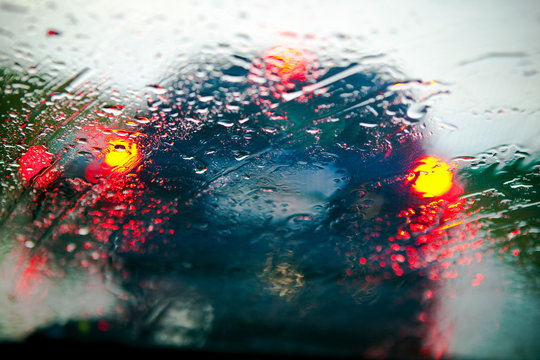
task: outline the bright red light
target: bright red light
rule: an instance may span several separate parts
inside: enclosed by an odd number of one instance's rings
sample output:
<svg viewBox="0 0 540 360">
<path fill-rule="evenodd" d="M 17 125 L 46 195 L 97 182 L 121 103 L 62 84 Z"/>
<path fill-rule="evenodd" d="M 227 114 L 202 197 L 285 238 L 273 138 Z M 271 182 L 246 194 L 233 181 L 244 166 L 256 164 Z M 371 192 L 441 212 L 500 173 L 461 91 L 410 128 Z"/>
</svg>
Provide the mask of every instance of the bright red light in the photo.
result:
<svg viewBox="0 0 540 360">
<path fill-rule="evenodd" d="M 263 58 L 266 62 L 266 75 L 277 75 L 281 81 L 286 81 L 295 80 L 304 81 L 307 74 L 308 66 L 307 67 L 308 62 L 303 53 L 294 49 L 281 46 L 276 46 L 266 51 L 263 55 Z"/>
<path fill-rule="evenodd" d="M 28 182 L 35 178 L 35 187 L 45 187 L 56 178 L 56 172 L 48 171 L 44 175 L 39 175 L 47 168 L 51 166 L 55 158 L 44 146 L 31 146 L 28 150 L 20 159 L 20 163 L 19 172 L 23 179 Z"/>
<path fill-rule="evenodd" d="M 42 146 L 31 146 L 28 150 L 20 159 L 20 172 L 23 177 L 26 181 L 30 181 L 33 177 L 40 173 L 43 169 L 51 165 L 54 158 L 52 154 L 47 151 L 47 149 Z"/>
</svg>

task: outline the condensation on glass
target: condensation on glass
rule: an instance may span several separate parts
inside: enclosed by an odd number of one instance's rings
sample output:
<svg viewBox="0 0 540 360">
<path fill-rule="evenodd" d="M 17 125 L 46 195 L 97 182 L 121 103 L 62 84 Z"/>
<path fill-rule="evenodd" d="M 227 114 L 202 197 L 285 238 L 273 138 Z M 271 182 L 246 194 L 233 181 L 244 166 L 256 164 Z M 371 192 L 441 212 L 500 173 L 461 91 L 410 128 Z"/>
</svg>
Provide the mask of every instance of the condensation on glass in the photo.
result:
<svg viewBox="0 0 540 360">
<path fill-rule="evenodd" d="M 539 194 L 538 77 L 540 53 L 537 43 L 539 7 L 534 1 L 463 3 L 341 1 L 337 2 L 211 2 L 61 2 L 3 1 L 0 5 L 0 112 L 2 143 L 0 150 L 0 341 L 18 343 L 29 338 L 98 341 L 106 339 L 122 344 L 236 352 L 389 358 L 534 358 L 538 354 Z"/>
</svg>

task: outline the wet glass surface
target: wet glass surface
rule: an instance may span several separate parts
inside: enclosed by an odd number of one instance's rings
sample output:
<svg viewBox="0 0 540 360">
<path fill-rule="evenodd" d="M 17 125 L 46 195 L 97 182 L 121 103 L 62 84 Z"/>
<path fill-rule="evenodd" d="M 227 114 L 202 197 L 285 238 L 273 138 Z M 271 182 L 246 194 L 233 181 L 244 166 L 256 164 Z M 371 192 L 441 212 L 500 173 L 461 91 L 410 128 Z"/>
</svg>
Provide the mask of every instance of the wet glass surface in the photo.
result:
<svg viewBox="0 0 540 360">
<path fill-rule="evenodd" d="M 496 1 L 438 3 L 425 1 L 256 2 L 105 2 L 6 1 L 0 2 L 0 127 L 2 142 L 0 149 L 0 341 L 4 344 L 45 344 L 63 340 L 77 344 L 115 344 L 132 348 L 205 351 L 232 354 L 382 358 L 535 359 L 540 351 L 539 249 L 540 131 L 539 125 L 540 7 L 534 0 L 515 3 Z"/>
</svg>

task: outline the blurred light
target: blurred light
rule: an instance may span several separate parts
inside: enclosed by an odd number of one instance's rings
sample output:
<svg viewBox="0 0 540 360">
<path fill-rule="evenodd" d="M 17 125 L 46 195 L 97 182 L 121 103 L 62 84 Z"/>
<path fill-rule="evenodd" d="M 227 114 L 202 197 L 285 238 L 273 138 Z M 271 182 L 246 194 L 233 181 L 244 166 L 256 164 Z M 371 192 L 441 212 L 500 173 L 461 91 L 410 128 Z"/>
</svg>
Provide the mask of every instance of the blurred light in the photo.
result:
<svg viewBox="0 0 540 360">
<path fill-rule="evenodd" d="M 21 158 L 20 163 L 20 172 L 23 177 L 26 181 L 30 181 L 33 177 L 40 173 L 43 169 L 51 165 L 53 160 L 53 155 L 47 151 L 47 149 L 41 146 L 31 146 L 28 150 Z"/>
<path fill-rule="evenodd" d="M 133 169 L 141 160 L 141 155 L 138 147 L 135 141 L 118 137 L 114 137 L 107 141 L 108 147 L 105 152 L 104 161 L 105 164 L 111 167 L 111 173 L 121 174 L 126 173 Z"/>
<path fill-rule="evenodd" d="M 280 46 L 276 46 L 271 48 L 264 53 L 263 57 L 266 62 L 266 73 L 267 77 L 275 76 L 277 75 L 281 81 L 286 82 L 293 80 L 305 81 L 308 70 L 308 62 L 302 52 L 291 48 Z"/>
<path fill-rule="evenodd" d="M 85 176 L 88 181 L 97 182 L 100 177 L 106 177 L 110 175 L 116 176 L 126 174 L 133 170 L 140 162 L 142 158 L 138 144 L 134 140 L 114 135 L 106 139 L 106 147 L 102 153 L 92 162 L 86 167 Z"/>
<path fill-rule="evenodd" d="M 417 161 L 418 165 L 413 169 L 411 173 L 407 178 L 407 182 L 411 184 L 412 191 L 426 198 L 439 197 L 444 195 L 449 192 L 454 184 L 453 183 L 454 177 L 449 165 L 440 159 L 430 156 L 426 156 Z"/>
<path fill-rule="evenodd" d="M 35 177 L 51 166 L 54 160 L 54 155 L 48 152 L 46 148 L 42 146 L 31 146 L 28 150 L 20 159 L 19 173 L 27 183 L 28 182 L 35 178 L 35 187 L 45 187 L 56 178 L 56 172 L 52 172 L 50 171 L 40 176 Z"/>
</svg>

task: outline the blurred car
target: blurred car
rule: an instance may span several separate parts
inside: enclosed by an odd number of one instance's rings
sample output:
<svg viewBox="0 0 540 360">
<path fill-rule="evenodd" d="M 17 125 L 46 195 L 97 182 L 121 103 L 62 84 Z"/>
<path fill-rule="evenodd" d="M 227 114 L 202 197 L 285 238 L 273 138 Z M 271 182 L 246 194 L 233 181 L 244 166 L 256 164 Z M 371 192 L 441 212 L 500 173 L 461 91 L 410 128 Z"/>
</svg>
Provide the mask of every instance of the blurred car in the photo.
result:
<svg viewBox="0 0 540 360">
<path fill-rule="evenodd" d="M 97 121 L 65 130 L 52 141 L 66 144 L 55 152 L 42 145 L 31 146 L 19 159 L 19 177 L 32 192 L 24 218 L 34 227 L 19 238 L 30 250 L 19 255 L 31 259 L 23 272 L 15 274 L 14 298 L 47 295 L 50 279 L 62 279 L 71 271 L 107 277 L 119 289 L 117 309 L 90 320 L 83 317 L 38 331 L 31 339 L 102 341 L 181 350 L 192 349 L 253 354 L 349 355 L 403 357 L 428 356 L 444 350 L 444 342 L 433 344 L 424 341 L 427 332 L 425 302 L 433 297 L 433 280 L 449 269 L 438 260 L 448 249 L 448 232 L 459 224 L 462 190 L 450 162 L 424 152 L 417 129 L 418 117 L 409 111 L 413 100 L 404 81 L 376 72 L 360 63 L 341 68 L 325 68 L 318 63 L 315 54 L 277 45 L 245 65 L 213 64 L 209 72 L 196 69 L 179 76 L 168 88 L 154 86 L 146 108 L 117 127 Z M 103 111 L 114 120 L 123 107 L 107 107 Z M 437 83 L 408 82 L 414 86 L 429 87 Z"/>
</svg>

